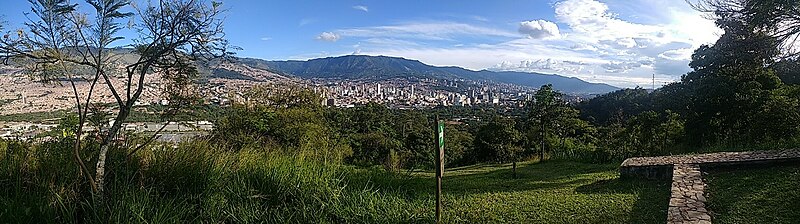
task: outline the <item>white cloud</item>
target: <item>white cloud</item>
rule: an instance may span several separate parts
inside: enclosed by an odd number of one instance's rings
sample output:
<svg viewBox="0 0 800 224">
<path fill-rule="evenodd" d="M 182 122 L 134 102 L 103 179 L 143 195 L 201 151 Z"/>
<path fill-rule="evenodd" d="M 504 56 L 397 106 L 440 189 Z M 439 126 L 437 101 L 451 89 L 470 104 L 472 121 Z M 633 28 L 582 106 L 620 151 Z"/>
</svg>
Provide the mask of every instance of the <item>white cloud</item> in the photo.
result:
<svg viewBox="0 0 800 224">
<path fill-rule="evenodd" d="M 659 57 L 660 58 L 671 60 L 691 60 L 691 57 L 694 51 L 692 48 L 684 48 L 680 49 L 677 49 L 665 51 L 657 56 Z"/>
<path fill-rule="evenodd" d="M 621 38 L 616 40 L 616 44 L 617 44 L 626 48 L 632 48 L 637 46 L 637 42 L 632 38 L 629 37 L 625 38 Z"/>
<path fill-rule="evenodd" d="M 557 18 L 561 21 L 573 27 L 576 27 L 581 30 L 575 30 L 584 32 L 590 26 L 596 26 L 600 27 L 607 26 L 611 16 L 607 14 L 608 6 L 600 2 L 592 0 L 567 0 L 559 2 L 555 5 L 555 13 Z"/>
<path fill-rule="evenodd" d="M 578 51 L 596 51 L 599 49 L 591 45 L 583 43 L 576 43 L 575 45 L 571 46 L 571 49 Z"/>
<path fill-rule="evenodd" d="M 669 19 L 670 23 L 665 25 L 666 29 L 665 34 L 667 38 L 673 41 L 678 41 L 687 42 L 692 44 L 692 48 L 696 48 L 703 44 L 710 44 L 715 42 L 724 31 L 717 27 L 714 21 L 706 18 L 700 13 L 690 8 L 688 9 L 673 9 L 670 10 L 670 15 Z"/>
<path fill-rule="evenodd" d="M 557 38 L 561 37 L 558 26 L 554 23 L 549 21 L 543 20 L 534 20 L 532 21 L 524 21 L 519 24 L 518 32 L 525 35 L 530 38 L 537 39 Z"/>
<path fill-rule="evenodd" d="M 608 41 L 614 41 L 624 38 L 630 38 L 641 45 L 640 40 L 651 42 L 649 46 L 674 42 L 689 42 L 696 48 L 703 44 L 713 43 L 721 33 L 712 20 L 705 19 L 702 13 L 696 11 L 683 1 L 626 0 L 622 3 L 616 2 L 627 7 L 635 4 L 634 17 L 646 17 L 653 21 L 658 21 L 658 23 L 645 24 L 627 21 L 619 18 L 611 10 L 607 4 L 596 0 L 563 0 L 554 5 L 555 15 L 558 21 L 567 24 L 573 33 L 571 38 L 577 36 L 585 41 L 591 42 Z"/>
<path fill-rule="evenodd" d="M 654 72 L 657 74 L 684 74 L 692 70 L 689 66 L 690 60 L 656 60 L 654 66 Z M 677 81 L 681 76 L 673 76 Z"/>
<path fill-rule="evenodd" d="M 354 9 L 366 12 L 369 12 L 369 10 L 367 6 L 360 5 L 356 5 L 352 7 Z"/>
<path fill-rule="evenodd" d="M 423 40 L 451 40 L 458 36 L 491 37 L 518 37 L 518 35 L 510 32 L 498 29 L 477 26 L 463 23 L 449 22 L 412 22 L 398 25 L 381 26 L 340 29 L 333 32 L 342 36 L 353 37 L 376 38 L 401 38 Z"/>
<path fill-rule="evenodd" d="M 523 60 L 516 64 L 506 61 L 501 62 L 490 69 L 496 71 L 514 71 L 537 72 L 541 72 L 545 73 L 552 72 L 563 74 L 565 73 L 574 74 L 585 72 L 591 73 L 593 71 L 586 70 L 587 64 L 583 62 L 573 61 L 564 61 L 551 58 L 546 59 L 528 60 Z"/>
<path fill-rule="evenodd" d="M 412 41 L 390 38 L 369 38 L 364 40 L 365 44 L 370 44 L 374 46 L 387 47 L 417 47 L 421 46 L 419 43 Z"/>
<path fill-rule="evenodd" d="M 566 24 L 574 31 L 596 40 L 613 40 L 623 38 L 628 38 L 646 36 L 655 36 L 663 29 L 655 26 L 633 23 L 618 19 L 608 12 L 609 8 L 606 4 L 593 0 L 565 0 L 555 4 L 555 14 L 557 19 Z"/>
<path fill-rule="evenodd" d="M 471 16 L 471 18 L 477 21 L 484 22 L 486 22 L 491 21 L 487 18 L 482 16 L 473 15 L 475 16 Z"/>
<path fill-rule="evenodd" d="M 324 32 L 315 38 L 318 40 L 333 42 L 337 41 L 341 38 L 338 34 L 330 32 Z"/>
<path fill-rule="evenodd" d="M 316 20 L 311 18 L 304 18 L 299 21 L 298 26 L 302 26 L 301 27 L 306 25 L 311 24 L 316 22 Z"/>
<path fill-rule="evenodd" d="M 268 41 L 272 39 L 271 37 L 261 37 L 260 40 L 263 41 Z"/>
<path fill-rule="evenodd" d="M 605 70 L 606 68 L 606 72 L 613 73 L 626 73 L 632 70 L 633 69 L 638 68 L 642 66 L 642 64 L 638 62 L 611 62 L 603 65 L 602 66 Z"/>
</svg>

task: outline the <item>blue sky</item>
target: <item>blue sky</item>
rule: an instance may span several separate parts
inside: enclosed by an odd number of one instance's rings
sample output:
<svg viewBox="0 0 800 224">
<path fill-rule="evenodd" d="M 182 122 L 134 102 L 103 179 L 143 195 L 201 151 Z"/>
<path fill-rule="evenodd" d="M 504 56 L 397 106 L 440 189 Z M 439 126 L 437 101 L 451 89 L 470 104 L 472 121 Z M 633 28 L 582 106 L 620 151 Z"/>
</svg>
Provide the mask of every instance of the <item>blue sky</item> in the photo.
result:
<svg viewBox="0 0 800 224">
<path fill-rule="evenodd" d="M 550 0 L 464 1 L 460 0 L 432 1 L 413 0 L 405 1 L 352 0 L 338 1 L 321 0 L 275 1 L 246 0 L 223 0 L 224 6 L 227 10 L 225 24 L 227 37 L 233 44 L 243 48 L 238 55 L 272 60 L 305 59 L 353 54 L 398 56 L 418 60 L 432 65 L 465 67 L 471 69 L 509 70 L 551 73 L 624 87 L 649 86 L 654 73 L 658 85 L 677 80 L 687 71 L 691 52 L 702 44 L 713 43 L 722 32 L 682 0 Z M 0 13 L 12 28 L 18 26 L 24 19 L 22 12 L 30 8 L 25 0 L 4 0 L 0 5 Z"/>
</svg>

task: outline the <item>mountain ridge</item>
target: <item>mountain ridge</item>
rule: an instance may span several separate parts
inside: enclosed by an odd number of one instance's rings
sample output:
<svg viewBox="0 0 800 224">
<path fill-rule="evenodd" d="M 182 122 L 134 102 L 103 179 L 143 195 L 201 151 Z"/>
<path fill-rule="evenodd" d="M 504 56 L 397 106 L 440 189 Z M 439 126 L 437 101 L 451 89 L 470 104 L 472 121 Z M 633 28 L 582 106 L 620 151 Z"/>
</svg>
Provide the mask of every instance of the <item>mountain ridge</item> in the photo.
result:
<svg viewBox="0 0 800 224">
<path fill-rule="evenodd" d="M 481 70 L 477 71 L 455 66 L 435 66 L 426 64 L 417 60 L 386 56 L 348 55 L 343 56 L 319 58 L 305 60 L 267 60 L 252 58 L 240 58 L 241 62 L 253 67 L 258 67 L 284 74 L 305 78 L 338 79 L 383 80 L 395 78 L 410 78 L 408 77 L 443 79 L 456 79 L 492 81 L 519 85 L 537 88 L 546 84 L 553 84 L 554 88 L 567 93 L 592 94 L 600 94 L 615 91 L 621 88 L 602 83 L 592 83 L 573 77 L 567 77 L 555 74 L 546 74 L 529 72 Z"/>
</svg>

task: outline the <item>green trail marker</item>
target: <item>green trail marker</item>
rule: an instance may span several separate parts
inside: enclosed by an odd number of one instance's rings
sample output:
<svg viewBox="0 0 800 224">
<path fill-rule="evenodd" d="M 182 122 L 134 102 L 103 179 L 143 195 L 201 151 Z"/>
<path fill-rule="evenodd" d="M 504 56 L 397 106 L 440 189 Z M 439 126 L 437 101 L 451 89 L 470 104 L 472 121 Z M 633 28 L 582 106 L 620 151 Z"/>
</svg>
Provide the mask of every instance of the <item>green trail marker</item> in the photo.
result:
<svg viewBox="0 0 800 224">
<path fill-rule="evenodd" d="M 437 158 L 436 163 L 437 163 L 436 174 L 437 185 L 436 198 L 436 223 L 441 223 L 441 219 L 442 195 L 442 179 L 444 171 L 444 145 L 445 147 L 444 138 L 444 121 L 439 120 L 438 114 L 435 119 L 436 125 L 436 137 L 438 148 Z"/>
</svg>

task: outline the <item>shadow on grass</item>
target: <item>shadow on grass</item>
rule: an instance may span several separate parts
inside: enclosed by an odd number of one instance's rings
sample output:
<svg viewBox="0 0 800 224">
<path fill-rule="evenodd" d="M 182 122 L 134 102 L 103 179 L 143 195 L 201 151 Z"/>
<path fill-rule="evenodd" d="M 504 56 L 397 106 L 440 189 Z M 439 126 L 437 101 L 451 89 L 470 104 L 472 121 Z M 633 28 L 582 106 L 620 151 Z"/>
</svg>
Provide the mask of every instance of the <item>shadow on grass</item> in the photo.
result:
<svg viewBox="0 0 800 224">
<path fill-rule="evenodd" d="M 510 164 L 483 164 L 447 170 L 443 182 L 445 192 L 451 194 L 493 193 L 520 191 L 545 190 L 560 188 L 577 188 L 576 193 L 634 193 L 639 192 L 641 188 L 652 187 L 658 185 L 664 191 L 668 191 L 670 182 L 642 180 L 618 180 L 617 175 L 618 166 L 614 164 L 587 164 L 574 162 L 556 161 L 547 161 L 539 163 L 519 164 L 517 170 L 517 179 L 513 178 L 513 174 Z M 397 189 L 401 188 L 424 193 L 432 190 L 435 185 L 435 179 L 429 175 L 412 175 L 394 174 L 387 176 L 385 172 L 372 169 L 367 176 L 362 173 L 351 176 L 353 180 L 358 179 L 361 184 L 368 180 L 378 189 Z"/>
<path fill-rule="evenodd" d="M 571 162 L 550 161 L 540 163 L 526 164 L 518 165 L 516 179 L 509 164 L 497 165 L 483 165 L 479 167 L 483 170 L 461 170 L 452 172 L 446 175 L 443 181 L 447 192 L 453 194 L 494 193 L 506 192 L 548 190 L 566 188 L 573 188 L 581 185 L 590 183 L 599 178 L 611 178 L 615 170 L 615 166 L 607 165 L 584 164 Z"/>
<path fill-rule="evenodd" d="M 502 193 L 519 193 L 535 195 L 550 195 L 554 194 L 575 195 L 602 195 L 607 194 L 612 198 L 617 197 L 621 194 L 634 195 L 635 201 L 629 213 L 629 220 L 634 223 L 649 223 L 665 221 L 669 195 L 670 182 L 635 179 L 620 179 L 617 172 L 618 164 L 589 164 L 561 161 L 547 161 L 540 163 L 520 164 L 517 168 L 517 178 L 513 179 L 513 174 L 509 164 L 484 164 L 447 170 L 443 182 L 443 188 L 444 194 L 458 198 L 471 198 L 470 195 Z M 374 169 L 361 173 L 352 173 L 349 178 L 351 184 L 361 185 L 368 183 L 370 189 L 386 193 L 399 193 L 407 199 L 416 200 L 427 200 L 433 198 L 435 186 L 435 179 L 429 173 L 408 175 L 393 173 L 389 175 L 384 171 Z"/>
<path fill-rule="evenodd" d="M 632 178 L 620 179 L 622 178 L 613 178 L 615 179 L 600 180 L 590 184 L 584 185 L 576 188 L 576 192 L 586 194 L 634 194 L 638 196 L 630 214 L 630 219 L 632 223 L 645 223 L 654 220 L 659 220 L 662 222 L 666 220 L 669 200 L 671 182 L 664 180 L 651 180 Z"/>
<path fill-rule="evenodd" d="M 581 185 L 590 183 L 600 178 L 611 178 L 616 169 L 616 165 L 605 165 L 585 164 L 570 162 L 550 161 L 539 163 L 523 163 L 518 165 L 517 172 L 517 179 L 513 178 L 513 173 L 510 164 L 481 164 L 447 170 L 443 179 L 443 193 L 457 196 L 472 194 L 514 192 L 523 191 L 544 191 L 558 189 L 570 189 Z M 410 199 L 429 197 L 435 193 L 435 179 L 431 173 L 418 173 L 412 174 L 387 172 L 377 168 L 370 169 L 354 169 L 347 173 L 345 179 L 350 187 L 361 187 L 386 193 L 398 194 Z"/>
<path fill-rule="evenodd" d="M 709 200 L 707 206 L 712 212 L 716 223 L 796 223 L 800 218 L 800 203 L 796 202 L 800 199 L 800 173 L 800 164 L 783 164 L 772 166 L 758 166 L 714 168 L 707 169 L 706 177 L 708 186 L 707 191 Z"/>
</svg>

